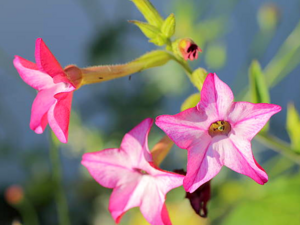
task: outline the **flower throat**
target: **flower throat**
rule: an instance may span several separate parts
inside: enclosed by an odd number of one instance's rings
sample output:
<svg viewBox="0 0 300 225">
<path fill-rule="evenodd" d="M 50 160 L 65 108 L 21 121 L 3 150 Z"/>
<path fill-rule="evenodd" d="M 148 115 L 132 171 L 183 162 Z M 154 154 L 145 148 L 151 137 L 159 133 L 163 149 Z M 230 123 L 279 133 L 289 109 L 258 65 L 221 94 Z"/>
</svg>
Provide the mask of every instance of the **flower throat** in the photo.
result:
<svg viewBox="0 0 300 225">
<path fill-rule="evenodd" d="M 217 121 L 211 124 L 209 128 L 209 131 L 208 131 L 210 135 L 211 136 L 213 137 L 217 135 L 228 135 L 228 134 L 231 130 L 231 126 L 229 122 L 220 120 L 221 121 Z"/>
</svg>

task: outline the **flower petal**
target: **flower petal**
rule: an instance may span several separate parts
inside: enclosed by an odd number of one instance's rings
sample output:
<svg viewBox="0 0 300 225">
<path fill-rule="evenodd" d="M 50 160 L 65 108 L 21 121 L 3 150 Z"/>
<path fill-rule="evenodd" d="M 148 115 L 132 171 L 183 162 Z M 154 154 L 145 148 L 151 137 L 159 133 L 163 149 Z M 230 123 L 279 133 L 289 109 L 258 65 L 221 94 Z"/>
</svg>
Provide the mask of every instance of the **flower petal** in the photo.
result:
<svg viewBox="0 0 300 225">
<path fill-rule="evenodd" d="M 140 175 L 132 173 L 130 177 L 128 174 L 128 176 L 131 180 L 126 183 L 123 184 L 116 187 L 113 191 L 110 197 L 109 208 L 109 210 L 116 223 L 120 222 L 121 218 L 126 211 L 141 204 L 141 199 L 143 198 L 144 192 L 144 188 L 145 188 L 144 184 L 140 182 L 142 175 Z"/>
<path fill-rule="evenodd" d="M 15 55 L 15 59 L 13 61 L 14 65 L 19 73 L 21 77 L 24 81 L 26 83 L 37 90 L 46 89 L 44 88 L 49 88 L 54 85 L 53 80 L 49 75 L 42 72 L 38 70 L 37 65 L 21 57 Z"/>
<path fill-rule="evenodd" d="M 67 143 L 68 137 L 68 130 L 70 117 L 71 107 L 73 92 L 62 92 L 64 93 L 59 93 L 54 96 L 57 100 L 57 101 L 49 110 L 48 114 L 48 118 L 49 124 L 55 134 L 59 140 L 63 143 Z"/>
<path fill-rule="evenodd" d="M 192 193 L 199 187 L 203 184 L 212 179 L 221 169 L 222 165 L 219 159 L 220 157 L 218 153 L 214 148 L 215 147 L 209 134 L 205 133 L 205 136 L 203 136 L 203 139 L 189 149 L 188 150 L 188 154 L 187 173 L 184 179 L 183 184 L 185 190 Z"/>
<path fill-rule="evenodd" d="M 148 179 L 145 175 L 143 178 L 144 187 L 144 194 L 141 205 L 140 206 L 140 210 L 143 215 L 147 221 L 151 224 L 160 225 L 171 225 L 171 223 L 165 204 L 164 205 L 165 199 L 165 193 L 163 193 L 157 186 L 156 181 L 154 181 L 152 177 Z"/>
<path fill-rule="evenodd" d="M 115 187 L 130 183 L 135 178 L 135 174 L 140 175 L 134 172 L 128 164 L 127 156 L 124 152 L 119 149 L 106 149 L 101 151 L 89 153 L 85 153 L 81 162 L 88 170 L 94 179 L 100 184 L 105 187 L 110 188 L 115 188 Z"/>
<path fill-rule="evenodd" d="M 36 59 L 37 66 L 39 69 L 39 70 L 44 72 L 48 74 L 52 77 L 54 77 L 57 75 L 65 74 L 61 66 L 52 53 L 41 38 L 38 38 L 36 41 L 35 57 Z"/>
<path fill-rule="evenodd" d="M 240 137 L 245 138 L 250 141 L 263 127 L 267 123 L 271 116 L 280 111 L 281 107 L 277 105 L 265 103 L 260 103 L 256 104 L 247 102 L 236 102 L 232 105 L 232 109 L 228 117 L 229 122 L 230 121 L 231 125 L 232 133 Z"/>
<path fill-rule="evenodd" d="M 32 105 L 31 114 L 30 124 L 30 128 L 39 134 L 43 132 L 48 123 L 47 117 L 47 113 L 51 106 L 55 104 L 56 100 L 53 95 L 54 95 L 56 88 L 57 87 L 53 87 L 53 88 L 39 91 Z"/>
<path fill-rule="evenodd" d="M 232 92 L 228 85 L 221 81 L 216 74 L 211 73 L 209 74 L 208 74 L 204 82 L 203 87 L 201 93 L 201 99 L 197 106 L 198 110 L 201 111 L 205 111 L 208 116 L 213 120 L 223 120 L 225 116 L 230 108 L 233 102 L 234 97 Z"/>
<path fill-rule="evenodd" d="M 266 173 L 263 168 L 259 166 L 253 156 L 251 148 L 251 144 L 249 141 L 241 139 L 241 138 L 235 135 L 230 135 L 230 138 L 227 138 L 222 141 L 223 148 L 223 152 L 220 154 L 222 158 L 223 164 L 229 168 L 237 172 L 245 175 L 251 178 L 255 181 L 260 184 L 264 184 L 268 181 L 268 177 Z"/>
<path fill-rule="evenodd" d="M 152 157 L 149 151 L 148 146 L 148 135 L 150 131 L 151 127 L 153 123 L 153 119 L 149 118 L 148 118 L 144 120 L 130 131 L 126 133 L 122 141 L 121 145 L 121 149 L 125 151 L 127 153 L 132 165 L 137 167 L 142 166 L 140 163 L 144 164 L 146 162 L 145 159 L 149 162 L 153 161 L 152 160 Z"/>
<path fill-rule="evenodd" d="M 172 116 L 173 115 L 164 115 L 156 117 L 156 125 L 162 129 L 174 142 L 177 145 L 181 148 L 186 149 L 190 147 L 195 141 L 201 139 L 203 134 L 209 128 L 210 124 L 207 120 L 207 115 L 200 112 L 194 107 Z"/>
<path fill-rule="evenodd" d="M 161 170 L 161 173 L 157 175 L 154 176 L 155 178 L 158 189 L 161 190 L 162 193 L 164 193 L 164 195 L 171 190 L 180 186 L 182 186 L 183 182 L 184 176 L 180 174 Z"/>
</svg>

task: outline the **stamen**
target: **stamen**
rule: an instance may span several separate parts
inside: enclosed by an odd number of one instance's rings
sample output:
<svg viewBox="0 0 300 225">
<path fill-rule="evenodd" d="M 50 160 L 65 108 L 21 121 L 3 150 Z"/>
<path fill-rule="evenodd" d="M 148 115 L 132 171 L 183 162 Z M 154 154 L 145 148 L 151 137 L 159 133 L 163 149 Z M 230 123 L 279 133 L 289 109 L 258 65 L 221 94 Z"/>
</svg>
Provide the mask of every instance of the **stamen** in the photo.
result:
<svg viewBox="0 0 300 225">
<path fill-rule="evenodd" d="M 143 175 L 148 175 L 148 173 L 144 170 L 137 168 L 133 169 Z"/>
<path fill-rule="evenodd" d="M 213 137 L 217 135 L 228 135 L 228 134 L 231 130 L 231 126 L 229 122 L 225 121 L 217 121 L 213 123 L 210 126 L 209 131 L 208 131 L 211 136 Z"/>
</svg>

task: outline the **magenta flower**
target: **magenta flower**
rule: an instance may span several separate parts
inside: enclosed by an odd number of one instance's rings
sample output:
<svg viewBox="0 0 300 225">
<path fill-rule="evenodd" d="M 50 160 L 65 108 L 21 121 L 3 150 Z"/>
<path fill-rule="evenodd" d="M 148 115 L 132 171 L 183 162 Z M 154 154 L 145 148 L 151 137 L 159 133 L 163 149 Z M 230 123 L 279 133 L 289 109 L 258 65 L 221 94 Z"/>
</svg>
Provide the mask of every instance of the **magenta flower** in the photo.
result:
<svg viewBox="0 0 300 225">
<path fill-rule="evenodd" d="M 22 79 L 29 85 L 38 91 L 38 93 L 33 103 L 31 113 L 30 128 L 39 134 L 43 132 L 48 123 L 57 137 L 61 142 L 66 143 L 68 139 L 68 129 L 71 107 L 72 98 L 73 92 L 76 88 L 68 79 L 67 75 L 41 38 L 36 41 L 35 57 L 36 59 L 36 64 L 16 55 L 13 62 Z"/>
<path fill-rule="evenodd" d="M 268 179 L 267 173 L 257 163 L 253 156 L 251 148 L 251 140 L 263 127 L 272 115 L 280 111 L 281 107 L 277 105 L 263 103 L 255 104 L 247 102 L 233 102 L 234 97 L 230 88 L 218 78 L 216 74 L 209 74 L 204 82 L 200 101 L 196 107 L 188 109 L 180 113 L 173 116 L 169 115 L 164 115 L 157 117 L 156 124 L 181 148 L 188 150 L 187 174 L 183 182 L 184 187 L 188 192 L 193 192 L 200 186 L 214 177 L 220 170 L 223 165 L 237 172 L 248 176 L 258 183 L 263 185 Z"/>
<path fill-rule="evenodd" d="M 136 207 L 140 207 L 140 211 L 149 223 L 155 225 L 162 225 L 171 224 L 165 204 L 165 194 L 172 189 L 182 185 L 184 176 L 174 173 L 161 170 L 155 167 L 152 161 L 152 157 L 148 147 L 148 134 L 153 123 L 151 118 L 146 119 L 125 135 L 119 149 L 107 149 L 97 152 L 84 154 L 82 163 L 88 170 L 94 179 L 102 186 L 113 189 L 109 204 L 109 211 L 117 224 L 125 212 L 131 208 Z"/>
</svg>

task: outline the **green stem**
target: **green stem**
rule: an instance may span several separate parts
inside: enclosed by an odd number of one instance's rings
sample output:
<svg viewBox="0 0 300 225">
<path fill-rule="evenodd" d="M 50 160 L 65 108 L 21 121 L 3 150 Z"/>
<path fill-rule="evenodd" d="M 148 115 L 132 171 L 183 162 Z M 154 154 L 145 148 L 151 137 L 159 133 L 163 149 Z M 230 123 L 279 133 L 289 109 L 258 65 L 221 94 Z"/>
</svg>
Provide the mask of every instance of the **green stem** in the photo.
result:
<svg viewBox="0 0 300 225">
<path fill-rule="evenodd" d="M 29 200 L 27 200 L 25 196 L 24 196 L 20 204 L 15 205 L 16 208 L 20 213 L 22 217 L 24 224 L 25 225 L 39 225 L 38 217 L 36 212 L 33 206 Z"/>
<path fill-rule="evenodd" d="M 62 225 L 70 225 L 70 224 L 68 208 L 66 197 L 64 193 L 62 182 L 62 175 L 61 162 L 59 153 L 59 149 L 58 145 L 53 138 L 54 134 L 50 139 L 50 158 L 52 166 L 53 181 L 55 194 L 55 198 L 57 207 L 57 211 L 59 219 L 59 224 Z"/>
<path fill-rule="evenodd" d="M 299 165 L 300 165 L 300 155 L 296 153 L 296 150 L 291 148 L 289 144 L 276 137 L 266 133 L 259 133 L 255 138 L 261 143 L 268 147 L 285 156 Z"/>
</svg>

